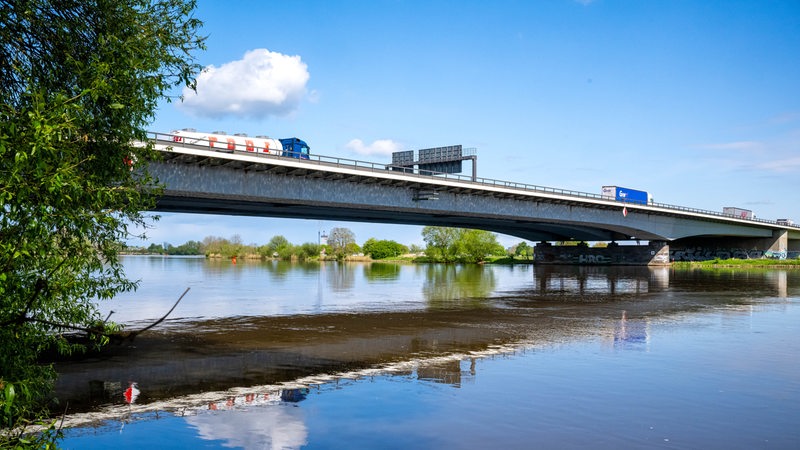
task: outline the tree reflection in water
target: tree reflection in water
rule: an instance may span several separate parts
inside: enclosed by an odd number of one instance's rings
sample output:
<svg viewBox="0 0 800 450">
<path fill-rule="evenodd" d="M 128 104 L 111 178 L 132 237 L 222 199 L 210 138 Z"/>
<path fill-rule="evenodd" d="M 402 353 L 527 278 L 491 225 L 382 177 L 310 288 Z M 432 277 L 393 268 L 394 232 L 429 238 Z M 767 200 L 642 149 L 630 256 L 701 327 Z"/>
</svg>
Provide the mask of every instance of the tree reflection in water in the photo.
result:
<svg viewBox="0 0 800 450">
<path fill-rule="evenodd" d="M 440 308 L 467 307 L 481 307 L 486 306 L 488 298 L 495 288 L 496 281 L 494 269 L 480 265 L 433 264 L 420 267 L 425 274 L 422 288 L 429 307 Z"/>
</svg>

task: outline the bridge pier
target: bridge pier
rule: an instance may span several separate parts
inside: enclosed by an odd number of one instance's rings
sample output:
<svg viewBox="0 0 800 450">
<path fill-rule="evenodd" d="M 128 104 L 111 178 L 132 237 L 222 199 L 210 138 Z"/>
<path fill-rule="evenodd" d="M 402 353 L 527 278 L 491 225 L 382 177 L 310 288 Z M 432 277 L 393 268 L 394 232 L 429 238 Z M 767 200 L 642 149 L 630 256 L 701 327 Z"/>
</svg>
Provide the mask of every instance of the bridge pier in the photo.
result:
<svg viewBox="0 0 800 450">
<path fill-rule="evenodd" d="M 798 241 L 789 241 L 787 230 L 774 230 L 772 237 L 760 238 L 728 237 L 715 237 L 703 236 L 679 239 L 670 243 L 670 260 L 675 261 L 698 261 L 709 260 L 717 258 L 722 259 L 734 258 L 739 259 L 756 259 L 761 258 L 786 259 L 790 253 L 795 254 L 800 248 Z"/>
<path fill-rule="evenodd" d="M 620 245 L 615 242 L 610 243 L 607 247 L 589 247 L 586 243 L 581 243 L 576 246 L 556 246 L 546 242 L 540 242 L 535 246 L 534 255 L 534 264 L 592 265 L 624 265 L 647 266 L 670 265 L 669 257 L 670 251 L 669 245 L 663 241 L 651 241 L 646 245 Z"/>
</svg>

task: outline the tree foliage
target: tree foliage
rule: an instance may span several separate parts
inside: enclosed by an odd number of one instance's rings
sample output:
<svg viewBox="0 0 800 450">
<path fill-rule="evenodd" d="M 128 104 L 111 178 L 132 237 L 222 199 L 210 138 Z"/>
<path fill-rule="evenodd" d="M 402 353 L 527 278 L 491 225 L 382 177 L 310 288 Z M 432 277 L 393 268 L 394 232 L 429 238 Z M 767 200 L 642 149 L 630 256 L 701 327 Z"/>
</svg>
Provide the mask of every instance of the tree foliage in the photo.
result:
<svg viewBox="0 0 800 450">
<path fill-rule="evenodd" d="M 287 253 L 286 249 L 291 250 L 292 245 L 290 243 L 283 235 L 277 235 L 272 237 L 268 244 L 266 246 L 266 251 L 269 256 L 273 256 L 275 254 L 285 254 Z"/>
<path fill-rule="evenodd" d="M 484 262 L 489 255 L 502 255 L 506 252 L 498 242 L 495 234 L 484 230 L 466 229 L 462 229 L 459 233 L 460 248 L 462 252 L 462 256 L 466 262 Z"/>
<path fill-rule="evenodd" d="M 43 413 L 32 406 L 47 396 L 52 370 L 37 365 L 37 356 L 43 349 L 54 346 L 64 353 L 80 349 L 64 340 L 65 331 L 95 326 L 100 318 L 95 302 L 136 287 L 125 277 L 119 259 L 120 241 L 128 237 L 129 231 L 148 224 L 142 212 L 153 207 L 154 182 L 147 175 L 145 162 L 154 156 L 151 146 L 131 144 L 146 141 L 146 126 L 152 121 L 158 102 L 179 86 L 191 85 L 200 68 L 194 63 L 193 52 L 203 47 L 203 38 L 197 34 L 201 23 L 192 17 L 194 0 L 64 0 L 1 0 L 0 7 L 0 201 L 0 392 L 0 426 L 11 428 L 24 423 L 25 418 Z"/>
<path fill-rule="evenodd" d="M 169 255 L 202 255 L 203 253 L 201 249 L 201 243 L 197 241 L 190 240 L 183 244 L 176 246 L 168 245 L 165 252 Z"/>
<path fill-rule="evenodd" d="M 392 240 L 377 240 L 373 238 L 369 238 L 362 246 L 362 251 L 373 259 L 382 259 L 391 257 L 395 257 L 408 252 L 408 248 L 407 247 Z"/>
<path fill-rule="evenodd" d="M 459 260 L 466 262 L 483 262 L 487 256 L 504 254 L 504 250 L 498 242 L 495 234 L 487 231 L 481 230 L 426 226 L 422 231 L 423 240 L 428 244 L 425 252 L 428 257 L 435 261 L 452 262 Z"/>
<path fill-rule="evenodd" d="M 458 238 L 459 232 L 457 228 L 429 226 L 425 226 L 422 231 L 422 237 L 427 246 L 425 250 L 426 255 L 433 260 L 447 262 L 453 262 L 457 258 L 459 251 L 459 245 Z"/>
<path fill-rule="evenodd" d="M 318 257 L 322 248 L 321 244 L 311 242 L 307 242 L 302 244 L 296 248 L 296 256 L 300 259 L 306 259 L 316 257 Z"/>
<path fill-rule="evenodd" d="M 524 241 L 521 241 L 516 247 L 514 251 L 514 256 L 525 258 L 523 259 L 529 260 L 533 256 L 534 248 L 528 244 Z"/>
</svg>

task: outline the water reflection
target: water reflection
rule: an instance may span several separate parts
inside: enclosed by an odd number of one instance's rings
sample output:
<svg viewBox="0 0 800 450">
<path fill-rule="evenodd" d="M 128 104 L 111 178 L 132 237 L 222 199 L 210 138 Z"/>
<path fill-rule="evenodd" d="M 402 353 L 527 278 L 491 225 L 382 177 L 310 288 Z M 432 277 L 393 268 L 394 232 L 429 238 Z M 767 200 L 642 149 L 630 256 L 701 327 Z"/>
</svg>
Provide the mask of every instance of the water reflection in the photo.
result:
<svg viewBox="0 0 800 450">
<path fill-rule="evenodd" d="M 494 270 L 483 265 L 472 265 L 433 264 L 420 266 L 419 270 L 424 273 L 423 293 L 429 305 L 436 308 L 469 307 L 480 307 L 486 305 L 485 299 L 491 295 L 495 288 L 496 282 Z"/>
<path fill-rule="evenodd" d="M 536 266 L 533 270 L 534 283 L 529 293 L 538 294 L 576 296 L 591 298 L 594 294 L 606 297 L 650 294 L 675 289 L 689 289 L 699 291 L 731 291 L 772 295 L 783 298 L 791 295 L 789 287 L 793 282 L 795 288 L 800 287 L 800 271 L 753 269 L 755 270 L 731 269 L 706 270 L 702 269 L 674 269 L 667 267 L 652 267 L 556 266 Z"/>
<path fill-rule="evenodd" d="M 198 410 L 186 417 L 186 422 L 197 431 L 199 437 L 204 440 L 222 441 L 224 447 L 271 449 L 299 448 L 307 443 L 308 433 L 304 409 L 292 407 L 290 403 L 295 403 L 305 399 L 309 389 L 289 389 L 259 394 L 251 393 L 236 397 L 229 397 L 224 402 L 210 403 L 206 411 Z"/>
<path fill-rule="evenodd" d="M 534 266 L 535 292 L 542 294 L 578 295 L 607 294 L 612 296 L 619 294 L 641 294 L 665 289 L 669 283 L 669 268 L 627 267 L 581 266 Z"/>
<path fill-rule="evenodd" d="M 671 289 L 690 290 L 701 292 L 708 292 L 721 291 L 746 299 L 755 296 L 771 296 L 781 298 L 796 296 L 800 293 L 800 270 L 739 269 L 725 268 L 710 270 L 688 269 L 672 270 Z"/>
<path fill-rule="evenodd" d="M 197 283 L 203 288 L 191 291 L 200 297 L 182 302 L 184 319 L 142 335 L 131 345 L 112 348 L 103 359 L 58 363 L 57 395 L 75 410 L 90 409 L 120 395 L 109 396 L 101 386 L 126 386 L 130 380 L 145 381 L 148 388 L 145 403 L 203 391 L 290 382 L 302 377 L 346 371 L 416 359 L 431 360 L 453 354 L 471 354 L 497 348 L 511 348 L 523 345 L 543 345 L 602 335 L 614 348 L 624 350 L 648 350 L 650 322 L 661 318 L 709 308 L 751 305 L 763 298 L 791 298 L 800 296 L 800 271 L 705 271 L 646 268 L 420 265 L 267 262 L 231 264 L 198 260 L 158 258 L 134 260 L 142 274 L 160 280 L 155 289 L 165 289 L 176 284 Z M 441 365 L 420 365 L 419 377 L 459 386 L 470 374 L 447 361 Z M 129 298 L 140 309 L 157 295 Z M 175 300 L 170 295 L 162 303 L 168 307 Z M 161 315 L 165 309 L 159 304 L 153 315 Z"/>
<path fill-rule="evenodd" d="M 371 262 L 373 263 L 363 265 L 364 279 L 371 281 L 390 281 L 399 279 L 401 273 L 402 265 L 394 263 Z"/>
<path fill-rule="evenodd" d="M 648 332 L 649 322 L 649 318 L 628 319 L 627 312 L 623 310 L 620 318 L 615 324 L 613 335 L 613 344 L 614 348 L 624 350 L 648 350 L 648 346 L 650 341 Z"/>
<path fill-rule="evenodd" d="M 455 388 L 459 388 L 465 383 L 473 383 L 476 375 L 476 358 L 469 358 L 469 366 L 468 370 L 463 370 L 461 365 L 465 362 L 459 360 L 443 361 L 433 361 L 422 363 L 416 370 L 417 379 L 437 383 L 445 384 Z"/>
<path fill-rule="evenodd" d="M 326 273 L 326 280 L 330 289 L 334 292 L 350 292 L 355 286 L 356 275 L 358 266 L 353 264 L 334 262 L 324 262 Z"/>
<path fill-rule="evenodd" d="M 308 430 L 306 410 L 291 405 L 305 399 L 309 392 L 309 388 L 295 388 L 293 389 L 271 390 L 229 396 L 224 399 L 209 402 L 207 406 L 203 405 L 181 413 L 189 425 L 197 431 L 199 437 L 204 440 L 221 441 L 225 447 L 258 448 L 300 448 L 308 443 Z M 454 359 L 421 363 L 415 371 L 405 371 L 401 369 L 392 371 L 393 376 L 415 375 L 418 380 L 443 384 L 453 388 L 459 388 L 464 383 L 473 382 L 476 374 L 476 358 L 471 358 L 468 362 Z M 338 389 L 351 380 L 337 379 L 333 383 Z M 462 370 L 462 364 L 467 366 L 467 370 Z"/>
</svg>

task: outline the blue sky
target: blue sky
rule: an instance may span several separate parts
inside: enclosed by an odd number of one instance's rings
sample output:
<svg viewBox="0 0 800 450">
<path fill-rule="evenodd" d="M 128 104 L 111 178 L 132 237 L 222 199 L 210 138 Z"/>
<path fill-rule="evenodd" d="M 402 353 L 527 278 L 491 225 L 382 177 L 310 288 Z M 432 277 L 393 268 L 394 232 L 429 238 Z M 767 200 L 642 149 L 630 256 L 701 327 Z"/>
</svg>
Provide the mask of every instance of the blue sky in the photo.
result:
<svg viewBox="0 0 800 450">
<path fill-rule="evenodd" d="M 305 139 L 316 154 L 388 163 L 392 151 L 460 144 L 478 149 L 478 176 L 594 193 L 606 184 L 648 190 L 657 202 L 718 211 L 729 205 L 753 210 L 759 218 L 800 218 L 800 1 L 618 1 L 614 0 L 478 1 L 199 1 L 196 17 L 203 21 L 208 50 L 198 55 L 200 64 L 211 69 L 198 80 L 198 94 L 188 93 L 184 102 L 163 103 L 150 130 L 164 132 L 186 127 Z M 319 231 L 341 226 L 352 229 L 359 244 L 372 237 L 421 244 L 420 227 L 337 222 L 176 214 L 165 214 L 147 234 L 151 241 L 178 244 L 208 236 L 240 236 L 245 243 L 264 243 L 277 234 L 296 244 L 316 241 Z M 499 236 L 505 247 L 520 241 L 517 237 Z"/>
</svg>

